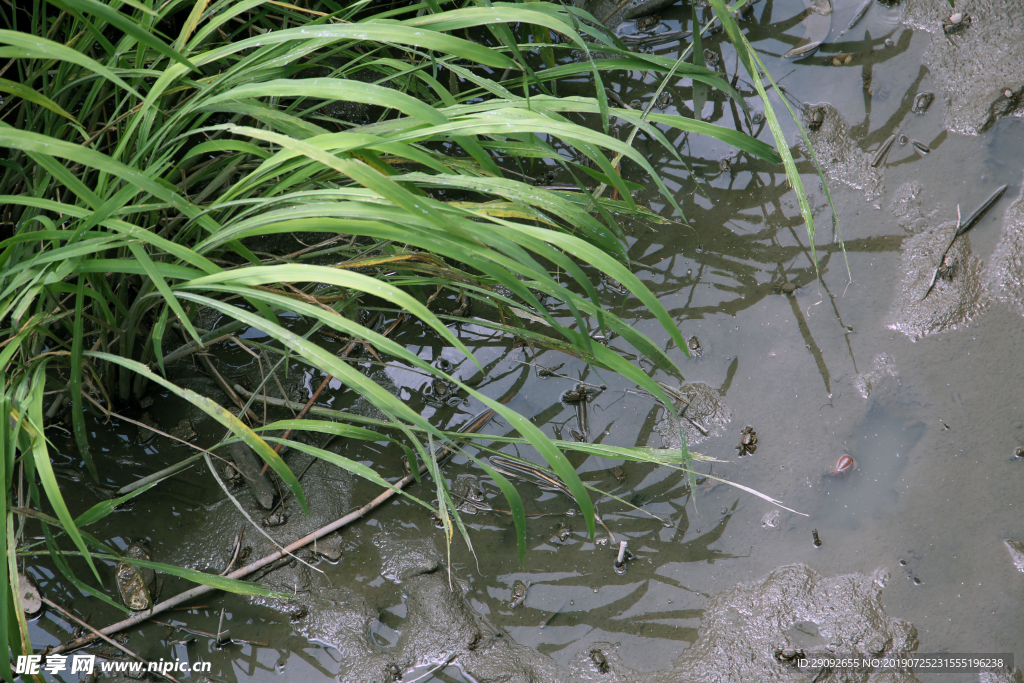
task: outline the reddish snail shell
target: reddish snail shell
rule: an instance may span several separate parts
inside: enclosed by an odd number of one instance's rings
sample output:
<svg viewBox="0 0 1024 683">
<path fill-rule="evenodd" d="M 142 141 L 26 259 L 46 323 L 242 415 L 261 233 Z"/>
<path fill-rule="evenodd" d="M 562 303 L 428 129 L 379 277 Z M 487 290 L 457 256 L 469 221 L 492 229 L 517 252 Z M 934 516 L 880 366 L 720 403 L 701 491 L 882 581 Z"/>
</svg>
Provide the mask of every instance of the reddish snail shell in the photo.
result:
<svg viewBox="0 0 1024 683">
<path fill-rule="evenodd" d="M 830 473 L 831 476 L 836 477 L 843 477 L 853 472 L 856 468 L 856 463 L 850 455 L 844 454 L 840 458 Z"/>
</svg>

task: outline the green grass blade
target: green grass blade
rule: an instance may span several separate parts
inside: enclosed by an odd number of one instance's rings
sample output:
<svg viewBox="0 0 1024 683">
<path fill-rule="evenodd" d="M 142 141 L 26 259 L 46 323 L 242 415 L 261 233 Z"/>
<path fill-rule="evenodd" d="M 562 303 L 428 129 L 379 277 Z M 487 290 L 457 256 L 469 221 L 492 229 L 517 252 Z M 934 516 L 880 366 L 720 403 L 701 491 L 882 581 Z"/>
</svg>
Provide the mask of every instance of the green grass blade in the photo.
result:
<svg viewBox="0 0 1024 683">
<path fill-rule="evenodd" d="M 151 280 L 186 330 L 194 340 L 198 340 L 200 336 L 193 326 L 165 280 L 160 273 L 142 245 L 133 242 L 128 245 L 133 255 Z"/>
<path fill-rule="evenodd" d="M 0 92 L 6 92 L 49 110 L 71 121 L 79 130 L 83 137 L 87 137 L 86 133 L 79 122 L 69 113 L 52 100 L 44 95 L 19 83 L 14 82 L 6 79 L 0 78 Z"/>
<path fill-rule="evenodd" d="M 22 406 L 23 411 L 27 409 L 27 429 L 26 436 L 30 446 L 33 461 L 44 491 L 64 530 L 82 553 L 87 563 L 92 570 L 97 580 L 101 581 L 99 574 L 61 494 L 52 468 L 43 430 L 43 412 L 42 405 L 46 366 L 45 362 L 39 364 L 33 375 L 27 406 Z"/>
<path fill-rule="evenodd" d="M 81 12 L 94 15 L 133 38 L 141 44 L 198 73 L 198 68 L 182 54 L 157 38 L 152 30 L 146 28 L 138 21 L 107 5 L 95 0 L 48 0 L 53 4 L 64 9 L 65 7 L 77 9 Z"/>
<path fill-rule="evenodd" d="M 44 37 L 31 35 L 17 31 L 0 29 L 0 43 L 12 46 L 2 51 L 3 55 L 8 58 L 55 60 L 76 64 L 112 82 L 138 98 L 144 99 L 139 93 L 111 71 L 95 60 L 76 50 L 55 42 Z"/>
<path fill-rule="evenodd" d="M 82 388 L 84 329 L 85 275 L 79 275 L 75 298 L 75 313 L 73 323 L 73 329 L 69 388 L 72 406 L 72 428 L 79 454 L 85 462 L 88 469 L 94 481 L 98 481 L 98 474 L 90 450 L 88 442 L 88 434 L 84 421 L 84 412 L 82 398 Z"/>
</svg>

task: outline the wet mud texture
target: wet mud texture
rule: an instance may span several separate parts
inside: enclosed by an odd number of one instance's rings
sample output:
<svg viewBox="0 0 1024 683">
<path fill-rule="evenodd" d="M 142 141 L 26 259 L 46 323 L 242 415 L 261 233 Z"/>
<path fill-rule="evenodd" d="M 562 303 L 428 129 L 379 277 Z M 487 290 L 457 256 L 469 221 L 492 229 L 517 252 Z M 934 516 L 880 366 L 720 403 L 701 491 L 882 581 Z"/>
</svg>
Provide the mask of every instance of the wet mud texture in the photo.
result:
<svg viewBox="0 0 1024 683">
<path fill-rule="evenodd" d="M 968 322 L 982 311 L 988 301 L 981 283 L 981 265 L 971 251 L 969 234 L 956 238 L 944 261 L 952 270 L 952 276 L 936 278 L 934 287 L 928 292 L 939 260 L 957 229 L 957 222 L 953 220 L 909 238 L 904 242 L 900 256 L 899 270 L 903 275 L 901 282 L 897 284 L 887 326 L 915 339 L 946 330 L 956 329 Z"/>
<path fill-rule="evenodd" d="M 741 584 L 712 598 L 703 615 L 700 639 L 667 671 L 639 672 L 622 665 L 614 644 L 594 643 L 574 656 L 567 670 L 546 655 L 517 643 L 473 608 L 466 596 L 468 586 L 446 567 L 441 554 L 431 540 L 401 538 L 382 530 L 364 548 L 378 550 L 381 574 L 404 597 L 408 611 L 394 647 L 379 646 L 369 635 L 379 613 L 356 591 L 321 581 L 315 590 L 300 590 L 297 601 L 255 600 L 293 616 L 294 627 L 304 638 L 336 646 L 341 660 L 341 681 L 385 683 L 412 669 L 449 661 L 480 683 L 586 681 L 670 683 L 680 682 L 805 681 L 819 672 L 803 671 L 776 655 L 777 650 L 802 649 L 807 653 L 858 653 L 870 655 L 912 651 L 918 643 L 914 626 L 885 614 L 880 593 L 887 577 L 881 570 L 870 576 L 856 574 L 826 578 L 804 565 L 783 566 L 759 581 Z M 831 681 L 917 681 L 907 673 L 883 678 L 851 670 L 824 679 Z"/>
<path fill-rule="evenodd" d="M 873 155 L 862 151 L 850 135 L 849 125 L 840 113 L 830 103 L 810 104 L 805 108 L 802 121 L 819 162 L 824 170 L 829 181 L 842 183 L 862 191 L 866 199 L 871 200 L 877 199 L 884 191 L 881 171 L 871 166 Z M 817 130 L 811 130 L 809 124 L 816 111 L 823 115 Z M 803 142 L 802 137 L 798 135 L 797 145 L 803 152 L 805 156 L 810 157 Z"/>
<path fill-rule="evenodd" d="M 994 299 L 1011 304 L 1019 312 L 1024 316 L 1024 187 L 1021 194 L 1007 209 L 1004 216 L 1002 236 L 993 254 L 985 276 L 986 287 Z"/>
<path fill-rule="evenodd" d="M 905 0 L 903 7 L 903 23 L 932 33 L 932 40 L 924 59 L 934 82 L 946 95 L 946 127 L 953 131 L 970 134 L 978 134 L 989 128 L 1000 116 L 1024 114 L 1022 99 L 1024 92 L 1024 4 L 1017 0 L 969 0 L 956 2 L 956 11 L 965 17 L 956 28 L 945 28 L 952 11 L 947 3 L 933 0 Z"/>
<path fill-rule="evenodd" d="M 732 413 L 718 390 L 702 383 L 690 383 L 681 390 L 688 403 L 676 402 L 676 412 L 682 416 L 681 425 L 688 445 L 695 445 L 709 438 L 720 434 L 722 428 L 732 420 Z M 680 449 L 682 442 L 680 435 L 680 423 L 666 410 L 663 418 L 655 426 L 655 430 L 660 434 L 665 448 Z M 695 425 L 702 427 L 703 431 Z"/>
</svg>

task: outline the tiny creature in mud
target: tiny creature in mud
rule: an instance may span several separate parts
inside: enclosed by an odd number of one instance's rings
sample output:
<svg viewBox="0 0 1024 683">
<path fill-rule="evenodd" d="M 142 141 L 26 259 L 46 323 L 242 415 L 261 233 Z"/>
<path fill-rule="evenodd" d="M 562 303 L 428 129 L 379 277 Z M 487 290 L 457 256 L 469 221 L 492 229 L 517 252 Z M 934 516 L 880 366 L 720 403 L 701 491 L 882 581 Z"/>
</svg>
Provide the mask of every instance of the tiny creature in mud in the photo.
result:
<svg viewBox="0 0 1024 683">
<path fill-rule="evenodd" d="M 189 442 L 196 438 L 198 435 L 194 429 L 190 420 L 186 419 L 182 419 L 175 427 L 171 428 L 168 432 L 171 436 L 176 437 L 184 441 Z"/>
<path fill-rule="evenodd" d="M 756 432 L 752 427 L 748 425 L 741 432 L 741 442 L 736 448 L 741 456 L 754 453 L 757 448 L 758 440 Z"/>
<path fill-rule="evenodd" d="M 528 585 L 520 580 L 516 580 L 513 585 L 509 605 L 511 608 L 515 608 L 524 602 L 527 595 Z"/>
<path fill-rule="evenodd" d="M 786 648 L 784 649 L 775 650 L 775 657 L 778 661 L 783 662 L 791 663 L 795 665 L 797 660 L 805 658 L 805 652 L 801 649 Z"/>
<path fill-rule="evenodd" d="M 819 537 L 817 529 L 813 529 L 812 531 L 813 545 L 816 547 L 821 547 L 823 544 Z"/>
<path fill-rule="evenodd" d="M 605 654 L 599 649 L 594 648 L 590 653 L 590 658 L 597 668 L 598 672 L 602 674 L 606 674 L 610 671 Z"/>
<path fill-rule="evenodd" d="M 816 131 L 820 129 L 824 121 L 825 115 L 825 107 L 808 107 L 807 112 L 808 121 L 807 126 L 812 131 Z"/>
<path fill-rule="evenodd" d="M 262 519 L 262 525 L 265 527 L 274 527 L 283 525 L 287 522 L 288 518 L 287 514 L 282 511 L 278 511 L 270 514 Z"/>
<path fill-rule="evenodd" d="M 799 287 L 796 283 L 785 281 L 780 281 L 776 286 L 777 291 L 783 294 L 788 295 L 792 295 Z"/>
<path fill-rule="evenodd" d="M 638 31 L 644 32 L 651 31 L 660 24 L 661 16 L 656 14 L 641 18 L 636 21 L 636 27 Z"/>
<path fill-rule="evenodd" d="M 628 290 L 621 282 L 603 273 L 602 273 L 600 277 L 607 289 L 617 294 L 626 294 Z"/>
<path fill-rule="evenodd" d="M 921 114 L 925 113 L 933 101 L 934 99 L 934 93 L 930 92 L 920 92 L 915 97 L 912 107 L 912 112 L 916 114 Z"/>
<path fill-rule="evenodd" d="M 968 27 L 971 22 L 970 16 L 961 12 L 953 12 L 942 25 L 943 31 L 947 34 L 951 34 L 958 33 Z"/>
<path fill-rule="evenodd" d="M 702 354 L 703 350 L 697 336 L 693 336 L 687 341 L 687 345 L 690 351 L 693 358 L 699 358 Z"/>
<path fill-rule="evenodd" d="M 117 585 L 124 604 L 133 611 L 139 611 L 147 609 L 152 605 L 153 597 L 159 588 L 154 569 L 133 566 L 130 562 L 119 562 L 116 567 L 115 573 Z M 151 559 L 148 548 L 144 542 L 136 541 L 129 546 L 125 553 L 125 558 L 148 561 Z"/>
<path fill-rule="evenodd" d="M 565 362 L 553 367 L 546 367 L 536 363 L 536 373 L 539 378 L 548 378 L 554 376 L 557 371 L 565 365 Z"/>
<path fill-rule="evenodd" d="M 462 295 L 460 305 L 450 313 L 454 317 L 464 318 L 469 316 L 471 308 L 470 299 Z"/>
</svg>

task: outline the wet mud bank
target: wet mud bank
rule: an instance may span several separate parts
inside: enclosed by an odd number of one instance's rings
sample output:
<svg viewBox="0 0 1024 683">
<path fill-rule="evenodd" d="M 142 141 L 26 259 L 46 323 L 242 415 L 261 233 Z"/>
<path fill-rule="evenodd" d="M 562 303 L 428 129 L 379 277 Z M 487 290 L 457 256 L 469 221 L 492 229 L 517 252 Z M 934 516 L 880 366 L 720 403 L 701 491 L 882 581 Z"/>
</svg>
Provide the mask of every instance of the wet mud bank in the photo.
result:
<svg viewBox="0 0 1024 683">
<path fill-rule="evenodd" d="M 636 557 L 615 574 L 611 545 L 589 537 L 575 509 L 559 494 L 531 484 L 523 488 L 528 517 L 528 556 L 521 566 L 500 490 L 468 460 L 456 458 L 444 470 L 452 488 L 496 509 L 464 508 L 476 557 L 456 538 L 449 555 L 428 511 L 402 498 L 253 578 L 290 599 L 218 597 L 167 622 L 215 633 L 222 609 L 234 643 L 218 650 L 205 635 L 185 644 L 183 632 L 152 623 L 130 633 L 130 644 L 144 655 L 213 659 L 217 680 L 474 681 L 915 681 L 911 673 L 801 671 L 790 654 L 1019 651 L 1024 615 L 1020 551 L 1024 439 L 1024 189 L 1021 171 L 1024 16 L 1017 0 L 873 2 L 856 26 L 840 34 L 857 7 L 836 2 L 830 32 L 816 54 L 793 60 L 781 56 L 805 39 L 805 3 L 763 0 L 742 22 L 801 116 L 836 203 L 845 251 L 801 136 L 789 126 L 818 228 L 818 273 L 810 261 L 803 225 L 782 171 L 738 155 L 721 164 L 722 147 L 680 136 L 685 162 L 655 159 L 688 214 L 688 224 L 627 226 L 634 272 L 648 284 L 703 353 L 691 361 L 672 348 L 688 376 L 680 391 L 681 425 L 629 383 L 615 381 L 586 407 L 591 442 L 677 448 L 680 425 L 690 445 L 718 462 L 700 464 L 697 491 L 676 471 L 570 454 L 608 526 Z M 191 470 L 135 505 L 141 522 L 120 516 L 101 532 L 124 546 L 146 537 L 155 560 L 218 573 L 228 565 L 240 534 L 250 562 L 346 513 L 380 491 L 304 453 L 283 454 L 311 501 L 309 518 L 278 480 L 271 510 L 217 461 L 226 488 L 267 537 L 255 530 L 206 470 Z M 494 396 L 516 387 L 516 406 L 553 437 L 569 439 L 580 424 L 578 407 L 561 399 L 580 380 L 604 384 L 586 365 L 559 353 L 490 346 L 470 316 L 456 328 L 495 373 Z M 117 456 L 107 483 L 112 490 L 190 454 L 185 447 L 127 424 L 104 445 Z M 480 406 L 455 403 L 421 378 L 372 366 L 368 354 L 362 367 L 417 409 L 448 425 L 465 424 Z M 200 413 L 153 391 L 157 405 L 130 414 L 170 432 L 187 421 L 202 446 L 223 434 Z M 225 342 L 211 350 L 222 374 L 251 388 L 281 356 L 251 357 Z M 323 375 L 297 363 L 266 388 L 270 398 L 305 403 Z M 229 407 L 233 404 L 200 363 L 188 359 L 170 368 L 176 381 Z M 606 283 L 596 282 L 603 303 L 642 329 L 653 329 L 648 310 Z M 606 83 L 627 102 L 651 96 L 659 83 L 647 72 L 629 72 Z M 369 464 L 387 445 L 323 439 L 308 444 Z M 432 362 L 459 362 L 447 347 L 400 329 L 398 339 Z M 663 32 L 690 30 L 691 5 L 668 2 L 655 8 Z M 1024 683 L 1019 672 L 918 677 L 924 683 Z M 708 33 L 703 46 L 732 78 L 736 57 L 720 33 Z M 1007 192 L 969 232 L 954 238 L 959 223 L 1003 183 Z M 691 116 L 692 84 L 680 78 L 664 111 Z M 706 120 L 731 127 L 751 125 L 718 100 L 701 112 Z M 32 623 L 45 643 L 68 638 L 65 626 L 45 617 Z M 796 513 L 715 481 L 709 473 L 764 492 Z M 375 415 L 357 401 L 329 392 L 322 405 Z M 380 474 L 393 482 L 403 475 L 400 455 L 389 453 Z M 96 501 L 80 472 L 65 471 L 62 484 L 79 477 L 82 509 Z M 608 23 L 625 35 L 642 30 L 622 11 Z M 674 60 L 683 42 L 644 46 Z M 429 477 L 409 492 L 432 502 Z M 598 19 L 619 3 L 593 4 Z M 857 465 L 833 477 L 845 455 Z M 561 370 L 545 377 L 526 362 Z M 508 425 L 493 423 L 488 432 L 508 436 Z M 270 415 L 289 419 L 295 412 L 271 407 Z M 168 580 L 163 598 L 180 588 Z"/>
</svg>

